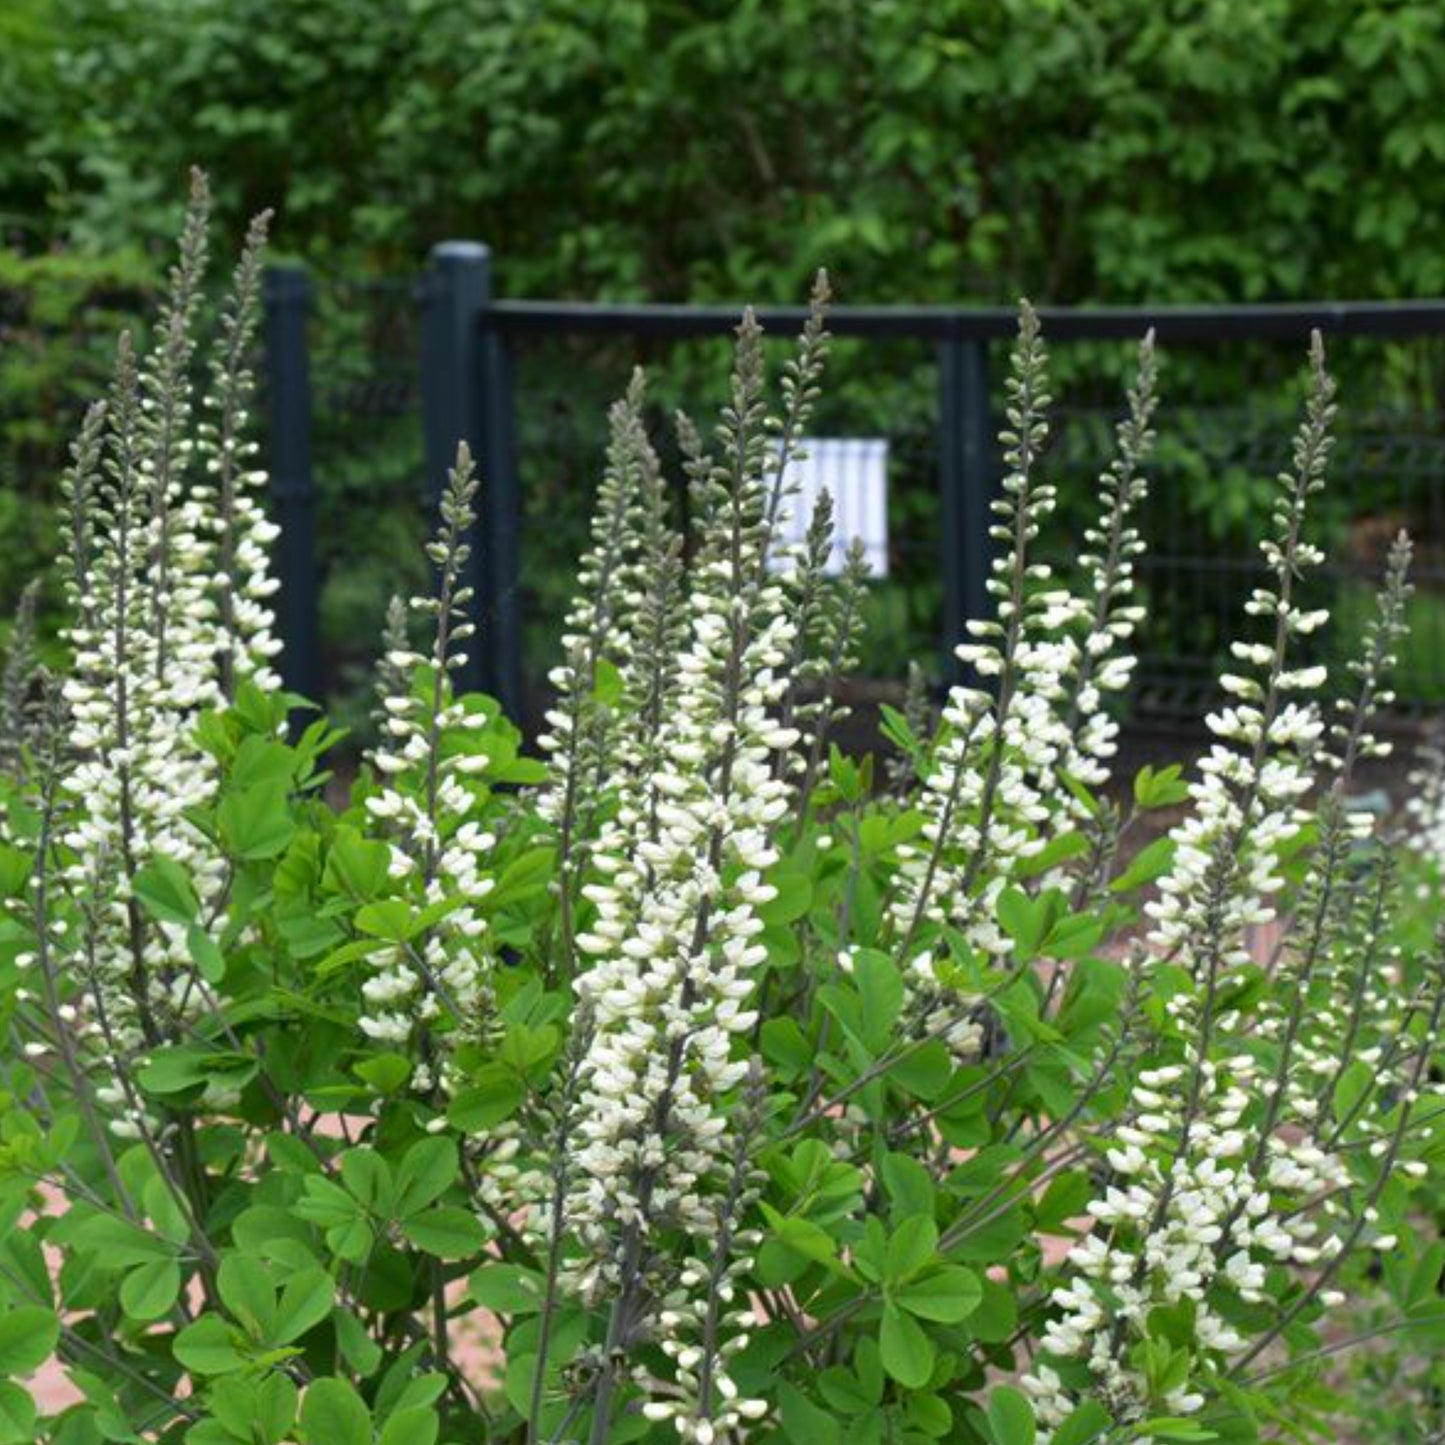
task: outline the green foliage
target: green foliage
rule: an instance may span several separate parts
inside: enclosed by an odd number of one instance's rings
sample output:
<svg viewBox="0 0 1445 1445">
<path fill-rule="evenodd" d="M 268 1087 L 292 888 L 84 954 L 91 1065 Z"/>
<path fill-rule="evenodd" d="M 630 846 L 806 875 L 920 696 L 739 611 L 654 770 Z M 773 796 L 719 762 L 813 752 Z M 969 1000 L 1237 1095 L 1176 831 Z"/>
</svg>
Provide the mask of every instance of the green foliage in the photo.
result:
<svg viewBox="0 0 1445 1445">
<path fill-rule="evenodd" d="M 499 249 L 516 293 L 681 296 L 794 295 L 815 266 L 849 255 L 848 296 L 862 301 L 1014 297 L 1022 289 L 1056 300 L 1230 300 L 1297 295 L 1435 295 L 1445 288 L 1441 177 L 1445 132 L 1429 101 L 1445 73 L 1445 28 L 1429 0 L 1351 4 L 1290 0 L 1160 7 L 1141 0 L 859 5 L 823 0 L 732 7 L 506 3 L 478 11 L 432 0 L 274 6 L 259 0 L 74 0 L 6 11 L 24 155 L 48 164 L 51 214 L 72 234 L 105 247 L 131 240 L 138 222 L 164 235 L 172 180 L 192 159 L 218 169 L 232 220 L 276 200 L 295 250 L 362 257 L 383 270 L 407 265 L 442 234 L 480 234 Z"/>
</svg>

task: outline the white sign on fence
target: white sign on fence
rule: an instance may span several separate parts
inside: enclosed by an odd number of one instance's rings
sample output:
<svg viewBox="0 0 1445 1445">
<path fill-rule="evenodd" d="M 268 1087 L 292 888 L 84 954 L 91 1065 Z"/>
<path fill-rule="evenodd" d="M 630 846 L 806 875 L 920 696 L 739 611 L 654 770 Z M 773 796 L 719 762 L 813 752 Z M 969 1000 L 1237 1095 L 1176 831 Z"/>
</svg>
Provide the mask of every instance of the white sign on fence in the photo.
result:
<svg viewBox="0 0 1445 1445">
<path fill-rule="evenodd" d="M 834 543 L 826 569 L 832 576 L 841 571 L 848 546 L 856 536 L 862 541 L 872 577 L 879 578 L 887 576 L 887 472 L 888 442 L 886 438 L 812 438 L 802 439 L 801 446 L 808 455 L 789 464 L 788 481 L 796 490 L 791 499 L 791 512 L 782 529 L 786 542 L 801 542 L 805 536 L 817 496 L 826 489 L 834 502 Z"/>
</svg>

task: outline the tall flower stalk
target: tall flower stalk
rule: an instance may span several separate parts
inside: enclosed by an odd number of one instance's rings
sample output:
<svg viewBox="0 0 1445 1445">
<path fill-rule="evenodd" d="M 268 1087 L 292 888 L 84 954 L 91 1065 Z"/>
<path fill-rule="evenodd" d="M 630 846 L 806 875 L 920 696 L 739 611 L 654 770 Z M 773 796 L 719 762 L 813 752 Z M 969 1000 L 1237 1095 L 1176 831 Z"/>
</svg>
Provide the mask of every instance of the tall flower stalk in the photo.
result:
<svg viewBox="0 0 1445 1445">
<path fill-rule="evenodd" d="M 765 405 L 761 331 L 749 313 L 740 325 L 731 401 L 717 434 L 719 460 L 694 474 L 705 530 L 689 579 L 687 636 L 676 664 L 676 681 L 656 743 L 655 806 L 629 809 L 598 843 L 592 860 L 601 880 L 585 889 L 597 915 L 576 942 L 590 962 L 576 984 L 595 1018 L 579 1104 L 578 1172 L 568 1218 L 592 1256 L 581 1272 L 584 1289 L 611 1301 L 607 1337 L 593 1404 L 592 1441 L 607 1439 L 618 1366 L 650 1327 L 648 1300 L 666 1289 L 669 1265 L 660 1241 L 671 1230 L 702 1242 L 717 1228 L 712 1196 L 725 1185 L 733 1143 L 729 1100 L 748 1072 L 738 1048 L 754 1026 L 755 973 L 764 956 L 758 910 L 776 891 L 761 876 L 779 857 L 772 835 L 788 811 L 790 787 L 772 763 L 799 735 L 775 720 L 796 632 L 782 584 L 769 568 L 769 553 L 788 504 L 787 456 L 801 432 L 821 358 L 824 293 L 818 292 L 796 365 L 785 377 L 784 447 L 775 454 Z M 692 1403 L 669 1411 L 682 1438 L 710 1442 L 750 1417 L 755 1407 L 730 1386 L 714 1322 L 705 1343 L 673 1349 L 680 1384 L 707 1382 Z"/>
<path fill-rule="evenodd" d="M 367 1009 L 359 1024 L 367 1036 L 392 1046 L 419 1042 L 422 1057 L 410 1075 L 413 1087 L 423 1092 L 452 1086 L 448 1062 L 456 1037 L 470 1037 L 485 1025 L 487 989 L 492 962 L 486 920 L 477 905 L 494 884 L 483 870 L 497 839 L 474 820 L 489 757 L 467 744 L 468 734 L 487 725 L 488 714 L 469 707 L 454 688 L 454 677 L 468 662 L 464 647 L 475 631 L 469 608 L 475 591 L 467 579 L 479 483 L 469 449 L 462 443 L 440 500 L 440 522 L 426 552 L 437 572 L 436 594 L 412 599 L 412 612 L 430 622 L 431 646 L 425 655 L 406 647 L 399 617 L 392 620 L 392 644 L 385 658 L 382 739 L 370 756 L 379 785 L 365 805 L 390 842 L 390 874 L 416 888 L 422 905 L 439 913 L 436 922 L 421 933 L 374 954 L 362 992 Z"/>
</svg>

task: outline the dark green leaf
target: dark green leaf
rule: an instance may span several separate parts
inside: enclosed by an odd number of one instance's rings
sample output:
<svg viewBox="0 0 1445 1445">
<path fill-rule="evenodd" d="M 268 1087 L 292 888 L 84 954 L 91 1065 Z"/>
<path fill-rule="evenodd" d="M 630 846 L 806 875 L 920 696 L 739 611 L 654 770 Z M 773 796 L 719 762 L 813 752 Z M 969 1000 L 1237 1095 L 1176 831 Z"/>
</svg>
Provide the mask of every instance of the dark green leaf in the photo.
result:
<svg viewBox="0 0 1445 1445">
<path fill-rule="evenodd" d="M 181 1281 L 180 1268 L 174 1260 L 162 1259 L 143 1264 L 130 1271 L 122 1282 L 119 1295 L 122 1308 L 129 1318 L 143 1322 L 148 1322 L 161 1318 L 174 1306 L 179 1296 Z"/>
<path fill-rule="evenodd" d="M 200 1375 L 222 1375 L 244 1368 L 247 1361 L 238 1348 L 238 1333 L 217 1315 L 205 1315 L 177 1334 L 172 1349 L 176 1360 L 186 1369 Z"/>
<path fill-rule="evenodd" d="M 159 921 L 189 926 L 199 911 L 199 902 L 184 869 L 168 858 L 157 858 L 137 873 L 133 882 L 133 892 L 150 914 Z"/>
<path fill-rule="evenodd" d="M 879 1341 L 883 1366 L 889 1376 L 910 1389 L 922 1389 L 928 1384 L 933 1372 L 935 1361 L 934 1347 L 924 1331 L 913 1318 L 895 1305 L 889 1304 L 884 1307 Z"/>
<path fill-rule="evenodd" d="M 53 1353 L 59 1338 L 60 1328 L 58 1317 L 50 1310 L 28 1305 L 9 1308 L 0 1318 L 0 1376 L 23 1376 L 35 1372 Z"/>
<path fill-rule="evenodd" d="M 349 1383 L 337 1378 L 324 1378 L 315 1381 L 308 1387 L 301 1406 L 301 1422 L 306 1432 L 308 1445 L 372 1445 L 373 1438 L 370 1414 L 366 1406 Z"/>
<path fill-rule="evenodd" d="M 254 784 L 226 797 L 219 806 L 217 819 L 222 838 L 233 855 L 244 860 L 273 859 L 284 852 L 295 832 L 295 824 L 289 813 L 289 785 L 285 780 L 273 779 Z"/>
<path fill-rule="evenodd" d="M 893 1300 L 914 1315 L 927 1320 L 951 1324 L 958 1323 L 972 1315 L 982 1300 L 982 1289 L 978 1276 L 972 1271 L 960 1266 L 946 1266 L 936 1271 L 913 1279 L 904 1284 L 891 1287 L 890 1295 Z"/>
<path fill-rule="evenodd" d="M 425 1252 L 445 1259 L 462 1259 L 477 1253 L 485 1243 L 486 1235 L 476 1217 L 466 1210 L 455 1207 L 436 1207 L 408 1218 L 402 1223 L 402 1231 L 408 1241 Z"/>
<path fill-rule="evenodd" d="M 0 1381 L 0 1445 L 32 1445 L 39 1438 L 36 1433 L 36 1410 L 34 1402 L 28 1391 L 21 1386 L 9 1381 Z"/>
<path fill-rule="evenodd" d="M 994 1445 L 1034 1445 L 1037 1429 L 1032 1407 L 1022 1392 L 1012 1386 L 1002 1385 L 994 1388 L 989 1397 L 986 1414 Z"/>
</svg>

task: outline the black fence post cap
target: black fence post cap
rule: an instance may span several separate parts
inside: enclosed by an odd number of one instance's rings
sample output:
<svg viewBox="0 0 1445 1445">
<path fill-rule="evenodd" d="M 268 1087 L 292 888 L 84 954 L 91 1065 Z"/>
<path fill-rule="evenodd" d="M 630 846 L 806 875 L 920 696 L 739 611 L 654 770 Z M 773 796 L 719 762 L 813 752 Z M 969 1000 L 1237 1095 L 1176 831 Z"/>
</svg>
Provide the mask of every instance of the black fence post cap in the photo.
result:
<svg viewBox="0 0 1445 1445">
<path fill-rule="evenodd" d="M 451 240 L 436 244 L 432 249 L 431 254 L 434 261 L 438 263 L 454 263 L 483 264 L 490 260 L 492 250 L 484 243 L 472 240 Z"/>
</svg>

